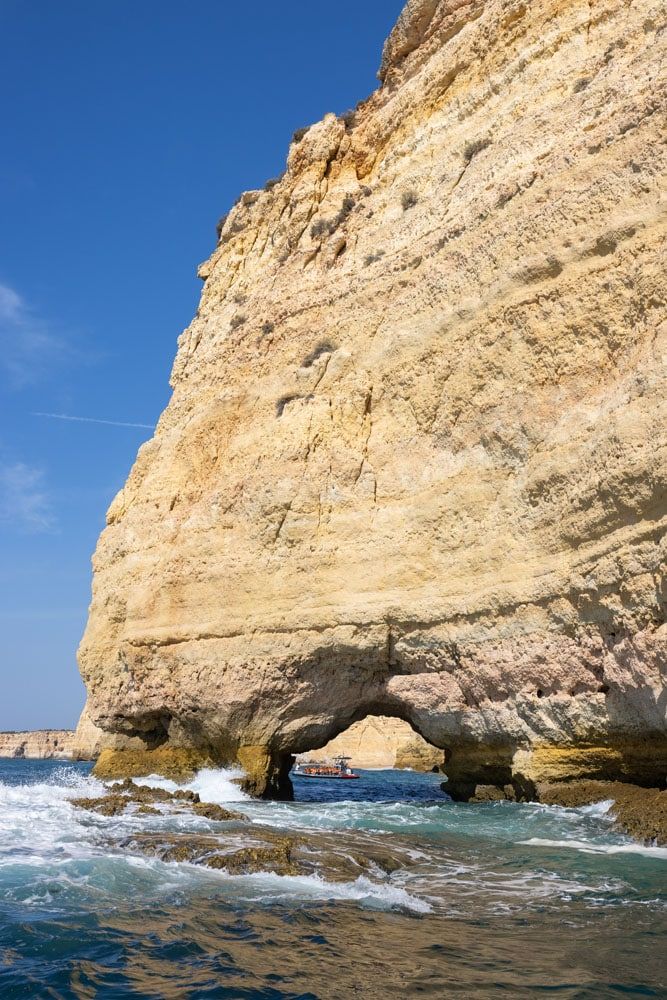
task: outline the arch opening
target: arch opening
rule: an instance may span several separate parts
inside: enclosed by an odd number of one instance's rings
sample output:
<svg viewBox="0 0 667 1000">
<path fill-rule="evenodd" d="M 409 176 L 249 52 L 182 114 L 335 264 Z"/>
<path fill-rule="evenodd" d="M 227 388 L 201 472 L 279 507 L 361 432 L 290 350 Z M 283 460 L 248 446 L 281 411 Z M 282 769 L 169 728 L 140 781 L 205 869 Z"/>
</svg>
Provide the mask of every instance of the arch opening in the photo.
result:
<svg viewBox="0 0 667 1000">
<path fill-rule="evenodd" d="M 445 756 L 444 751 L 430 743 L 407 721 L 397 716 L 369 713 L 359 720 L 353 722 L 326 743 L 295 755 L 298 763 L 308 762 L 341 756 L 349 757 L 351 768 L 368 769 L 407 769 L 419 771 L 441 771 Z"/>
<path fill-rule="evenodd" d="M 341 756 L 350 758 L 349 765 L 353 770 L 371 771 L 380 770 L 401 770 L 417 772 L 442 774 L 447 752 L 427 739 L 405 712 L 392 706 L 372 704 L 357 709 L 349 714 L 299 728 L 299 732 L 286 748 L 273 754 L 275 782 L 266 791 L 267 797 L 289 799 L 295 798 L 293 779 L 295 763 L 304 766 L 314 762 L 327 763 Z"/>
</svg>

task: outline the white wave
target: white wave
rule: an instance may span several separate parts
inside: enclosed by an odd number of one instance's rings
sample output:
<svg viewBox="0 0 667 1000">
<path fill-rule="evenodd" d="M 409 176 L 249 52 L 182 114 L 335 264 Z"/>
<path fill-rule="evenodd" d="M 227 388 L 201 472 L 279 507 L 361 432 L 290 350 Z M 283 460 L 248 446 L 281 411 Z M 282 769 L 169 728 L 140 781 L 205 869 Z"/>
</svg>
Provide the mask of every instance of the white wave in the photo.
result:
<svg viewBox="0 0 667 1000">
<path fill-rule="evenodd" d="M 241 789 L 238 780 L 244 778 L 244 772 L 240 769 L 204 769 L 198 772 L 194 779 L 185 787 L 199 794 L 203 801 L 220 804 L 232 801 L 239 801 L 250 800 L 250 796 Z"/>
<path fill-rule="evenodd" d="M 84 791 L 89 795 L 103 794 L 107 788 L 91 774 L 84 773 L 64 764 L 52 772 L 45 784 L 50 787 L 64 788 L 78 792 Z M 32 784 L 20 787 L 31 788 L 40 787 Z"/>
<path fill-rule="evenodd" d="M 326 901 L 355 901 L 366 907 L 387 910 L 396 909 L 407 910 L 417 913 L 432 913 L 432 907 L 428 902 L 412 895 L 399 886 L 387 882 L 375 883 L 363 875 L 351 882 L 330 882 L 316 875 L 298 876 L 282 876 L 266 871 L 243 876 L 220 874 L 223 879 L 233 882 L 246 892 L 250 891 L 247 898 L 257 901 L 272 902 L 281 899 L 308 899 Z M 243 892 L 238 894 L 243 899 Z"/>
<path fill-rule="evenodd" d="M 449 819 L 441 804 L 398 802 L 348 801 L 280 803 L 253 800 L 248 813 L 253 822 L 273 827 L 300 830 L 357 830 L 385 837 L 395 833 L 418 832 L 420 828 L 425 831 L 444 828 Z"/>
<path fill-rule="evenodd" d="M 577 807 L 577 812 L 583 815 L 601 819 L 608 819 L 613 820 L 612 816 L 608 813 L 614 804 L 614 799 L 609 799 L 593 803 L 586 806 Z"/>
<path fill-rule="evenodd" d="M 667 860 L 667 848 L 654 846 L 647 846 L 633 842 L 618 844 L 603 844 L 574 840 L 553 840 L 541 838 L 532 838 L 517 842 L 522 845 L 557 848 L 565 848 L 577 850 L 586 853 L 611 855 L 620 854 L 640 854 L 645 856 Z"/>
<path fill-rule="evenodd" d="M 222 768 L 218 769 L 203 769 L 197 772 L 194 778 L 188 782 L 179 784 L 169 779 L 156 775 L 134 779 L 136 784 L 164 789 L 171 792 L 181 789 L 188 790 L 198 793 L 203 801 L 210 803 L 221 804 L 236 801 L 252 801 L 251 797 L 240 788 L 238 780 L 244 778 L 244 772 L 237 768 Z"/>
<path fill-rule="evenodd" d="M 613 824 L 614 818 L 610 811 L 614 803 L 613 798 L 596 802 L 583 806 L 566 806 L 538 803 L 527 803 L 522 805 L 534 812 L 559 818 L 570 824 L 582 818 L 589 818 Z"/>
<path fill-rule="evenodd" d="M 160 816 L 141 816 L 133 809 L 119 817 L 107 817 L 74 808 L 69 800 L 77 795 L 105 795 L 107 786 L 65 764 L 39 783 L 20 785 L 0 784 L 0 899 L 36 908 L 104 905 L 111 900 L 132 898 L 157 899 L 174 890 L 190 895 L 214 888 L 229 897 L 265 901 L 336 900 L 353 902 L 362 907 L 428 913 L 435 909 L 506 907 L 513 913 L 534 905 L 556 905 L 583 893 L 605 901 L 605 893 L 631 898 L 631 885 L 580 879 L 568 872 L 572 861 L 551 865 L 555 871 L 518 871 L 495 864 L 514 843 L 603 854 L 641 854 L 660 859 L 667 858 L 667 848 L 645 848 L 609 834 L 606 822 L 608 802 L 573 810 L 516 804 L 478 814 L 467 807 L 401 802 L 268 803 L 249 799 L 235 782 L 242 772 L 229 769 L 205 769 L 183 786 L 159 777 L 138 779 L 139 783 L 174 790 L 179 787 L 198 792 L 203 800 L 216 803 L 243 802 L 242 810 L 254 822 L 282 828 L 359 831 L 364 843 L 386 843 L 386 837 L 401 836 L 393 845 L 414 863 L 386 878 L 379 869 L 348 882 L 331 882 L 323 875 L 281 876 L 267 872 L 241 876 L 134 854 L 131 847 L 121 845 L 126 835 L 141 831 L 200 832 L 207 820 L 167 808 Z M 460 858 L 460 838 L 479 838 L 482 848 Z M 238 846 L 243 846 L 252 834 L 244 827 Z M 495 841 L 499 853 L 487 856 Z M 436 835 L 432 850 L 428 846 L 430 834 Z"/>
<path fill-rule="evenodd" d="M 526 872 L 522 874 L 515 872 L 507 873 L 479 869 L 473 873 L 473 877 L 458 878 L 456 873 L 445 881 L 461 897 L 468 896 L 478 900 L 484 895 L 494 900 L 514 901 L 521 907 L 552 899 L 567 899 L 577 895 L 606 890 L 609 884 L 591 885 L 553 873 L 535 872 Z"/>
<path fill-rule="evenodd" d="M 46 864 L 60 864 L 65 857 L 80 853 L 81 844 L 88 836 L 82 823 L 83 813 L 78 814 L 68 800 L 81 790 L 74 785 L 67 786 L 43 783 L 30 785 L 6 785 L 0 782 L 0 870 L 8 871 L 16 867 L 35 870 Z"/>
</svg>

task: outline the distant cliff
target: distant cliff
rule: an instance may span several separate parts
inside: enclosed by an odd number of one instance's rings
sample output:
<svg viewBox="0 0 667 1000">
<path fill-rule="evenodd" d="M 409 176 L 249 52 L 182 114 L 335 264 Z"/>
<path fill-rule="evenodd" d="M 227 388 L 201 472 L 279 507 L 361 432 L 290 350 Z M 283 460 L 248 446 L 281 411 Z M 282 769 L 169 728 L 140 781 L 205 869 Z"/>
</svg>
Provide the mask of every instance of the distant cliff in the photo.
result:
<svg viewBox="0 0 667 1000">
<path fill-rule="evenodd" d="M 0 732 L 0 757 L 19 758 L 37 758 L 41 759 L 54 758 L 70 759 L 73 755 L 75 732 L 70 730 L 40 730 L 42 731 Z"/>
<path fill-rule="evenodd" d="M 321 759 L 338 755 L 350 756 L 352 766 L 362 768 L 410 768 L 414 770 L 430 771 L 442 765 L 444 760 L 443 751 L 429 744 L 406 723 L 399 719 L 372 716 L 352 725 L 349 729 L 332 740 L 320 749 L 303 755 L 303 759 Z"/>
</svg>

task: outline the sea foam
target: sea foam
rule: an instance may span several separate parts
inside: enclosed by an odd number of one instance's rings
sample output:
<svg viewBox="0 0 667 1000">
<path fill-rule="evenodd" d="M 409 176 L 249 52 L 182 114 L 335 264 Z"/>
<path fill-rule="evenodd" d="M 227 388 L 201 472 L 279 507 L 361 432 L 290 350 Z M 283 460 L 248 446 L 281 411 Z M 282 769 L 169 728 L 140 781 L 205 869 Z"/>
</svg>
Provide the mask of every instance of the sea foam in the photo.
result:
<svg viewBox="0 0 667 1000">
<path fill-rule="evenodd" d="M 267 903 L 293 899 L 328 901 L 354 901 L 367 908 L 387 910 L 397 909 L 417 913 L 431 913 L 433 909 L 429 902 L 412 895 L 400 886 L 385 882 L 375 882 L 363 875 L 349 882 L 331 882 L 316 875 L 290 876 L 279 875 L 266 871 L 243 876 L 220 874 L 220 878 L 238 885 L 238 896 Z"/>
<path fill-rule="evenodd" d="M 199 770 L 194 778 L 187 782 L 179 784 L 169 779 L 154 775 L 134 779 L 136 784 L 164 789 L 172 792 L 178 789 L 184 789 L 198 793 L 203 801 L 210 803 L 221 804 L 237 801 L 252 801 L 250 796 L 243 791 L 238 783 L 244 776 L 244 772 L 237 768 L 226 768 L 214 769 Z"/>
<path fill-rule="evenodd" d="M 520 845 L 555 848 L 564 848 L 576 850 L 586 853 L 611 855 L 620 854 L 640 854 L 648 857 L 667 860 L 667 847 L 648 846 L 633 842 L 618 844 L 604 844 L 591 841 L 586 842 L 582 841 L 565 839 L 561 840 L 554 840 L 534 837 L 526 840 L 518 841 Z"/>
</svg>

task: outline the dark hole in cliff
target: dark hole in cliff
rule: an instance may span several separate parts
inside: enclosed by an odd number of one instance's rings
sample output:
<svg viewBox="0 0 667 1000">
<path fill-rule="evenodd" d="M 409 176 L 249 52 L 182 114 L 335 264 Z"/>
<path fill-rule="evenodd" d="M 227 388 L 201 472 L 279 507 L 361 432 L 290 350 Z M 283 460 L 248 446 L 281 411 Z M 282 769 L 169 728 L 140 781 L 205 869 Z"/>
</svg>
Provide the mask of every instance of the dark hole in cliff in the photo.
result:
<svg viewBox="0 0 667 1000">
<path fill-rule="evenodd" d="M 122 731 L 124 735 L 133 738 L 138 738 L 145 744 L 147 749 L 152 750 L 159 748 L 169 741 L 169 729 L 173 716 L 168 712 L 155 711 L 146 713 L 127 722 Z"/>
<path fill-rule="evenodd" d="M 544 695 L 544 693 L 542 689 L 540 688 L 538 688 L 536 692 L 536 694 L 538 698 L 542 698 Z"/>
<path fill-rule="evenodd" d="M 418 797 L 442 797 L 444 793 L 441 788 L 445 751 L 430 744 L 404 719 L 377 714 L 368 714 L 351 724 L 324 744 L 320 743 L 298 754 L 291 775 L 295 799 L 306 801 L 342 799 L 371 800 L 386 798 L 407 799 Z M 304 769 L 320 766 L 331 767 L 339 757 L 348 758 L 346 766 L 359 780 L 321 776 L 304 773 Z"/>
<path fill-rule="evenodd" d="M 309 368 L 323 355 L 333 353 L 336 349 L 335 345 L 328 339 L 325 339 L 318 342 L 318 344 L 306 355 L 301 363 L 301 368 Z"/>
</svg>

